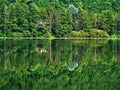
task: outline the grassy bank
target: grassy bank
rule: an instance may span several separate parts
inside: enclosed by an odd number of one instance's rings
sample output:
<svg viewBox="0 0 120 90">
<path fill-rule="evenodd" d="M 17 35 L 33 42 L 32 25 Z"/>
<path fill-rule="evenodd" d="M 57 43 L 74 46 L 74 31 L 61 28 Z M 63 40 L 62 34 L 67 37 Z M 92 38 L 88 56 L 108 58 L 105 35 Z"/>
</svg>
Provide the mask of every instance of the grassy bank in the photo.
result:
<svg viewBox="0 0 120 90">
<path fill-rule="evenodd" d="M 93 29 L 91 30 L 85 30 L 77 31 L 73 31 L 65 36 L 70 37 L 72 37 L 77 38 L 75 37 L 84 38 L 109 38 L 110 36 L 110 35 L 106 33 L 106 32 L 102 30 Z"/>
</svg>

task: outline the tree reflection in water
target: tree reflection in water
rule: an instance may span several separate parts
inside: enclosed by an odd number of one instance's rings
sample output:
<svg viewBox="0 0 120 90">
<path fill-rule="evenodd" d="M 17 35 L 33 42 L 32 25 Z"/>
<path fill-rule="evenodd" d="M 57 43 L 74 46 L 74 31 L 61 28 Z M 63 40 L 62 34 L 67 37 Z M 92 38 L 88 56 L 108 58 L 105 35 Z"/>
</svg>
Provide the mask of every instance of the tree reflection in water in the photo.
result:
<svg viewBox="0 0 120 90">
<path fill-rule="evenodd" d="M 94 90 L 92 89 L 101 90 L 119 90 L 120 86 L 120 54 L 120 40 L 88 40 L 34 40 L 19 40 L 15 39 L 13 40 L 7 39 L 9 40 L 0 40 L 0 90 L 57 90 L 78 90 L 82 89 L 89 90 L 89 89 Z"/>
<path fill-rule="evenodd" d="M 68 69 L 71 71 L 76 70 L 74 69 L 78 67 L 78 54 L 79 56 L 78 49 L 74 46 L 73 45 L 72 56 L 71 60 L 72 58 L 72 60 L 70 64 L 68 65 Z"/>
</svg>

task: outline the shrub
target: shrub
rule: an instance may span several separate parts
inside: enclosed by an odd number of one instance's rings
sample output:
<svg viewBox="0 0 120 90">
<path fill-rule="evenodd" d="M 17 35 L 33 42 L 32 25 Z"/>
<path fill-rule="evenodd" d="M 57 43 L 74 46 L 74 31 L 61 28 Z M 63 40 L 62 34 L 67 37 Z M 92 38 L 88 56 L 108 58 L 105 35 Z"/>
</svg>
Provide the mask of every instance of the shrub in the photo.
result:
<svg viewBox="0 0 120 90">
<path fill-rule="evenodd" d="M 9 32 L 8 34 L 7 32 L 7 37 L 23 37 L 23 34 L 19 32 Z"/>
<path fill-rule="evenodd" d="M 120 38 L 120 31 L 117 31 L 117 37 Z"/>
<path fill-rule="evenodd" d="M 72 31 L 70 35 L 70 36 L 75 37 L 79 37 L 79 33 L 75 31 Z"/>
<path fill-rule="evenodd" d="M 89 35 L 90 34 L 82 30 L 80 31 L 79 32 L 79 37 L 88 37 Z"/>
<path fill-rule="evenodd" d="M 104 38 L 108 38 L 109 36 L 105 31 L 96 29 L 92 29 L 90 30 L 84 30 L 76 31 L 72 31 L 69 35 L 68 33 L 67 37 L 78 37 L 82 38 L 87 37 L 97 38 L 101 37 Z"/>
<path fill-rule="evenodd" d="M 23 36 L 26 37 L 30 37 L 31 35 L 32 34 L 28 31 L 26 29 L 23 33 Z"/>
<path fill-rule="evenodd" d="M 4 36 L 0 31 L 0 37 L 4 37 Z"/>
<path fill-rule="evenodd" d="M 113 34 L 114 35 L 110 35 L 112 36 L 109 38 L 114 39 L 118 38 L 117 35 Z"/>
<path fill-rule="evenodd" d="M 93 37 L 97 38 L 100 37 L 105 38 L 109 37 L 108 33 L 104 32 L 106 31 L 95 29 L 90 29 L 92 30 L 88 30 L 89 36 L 89 37 Z"/>
</svg>

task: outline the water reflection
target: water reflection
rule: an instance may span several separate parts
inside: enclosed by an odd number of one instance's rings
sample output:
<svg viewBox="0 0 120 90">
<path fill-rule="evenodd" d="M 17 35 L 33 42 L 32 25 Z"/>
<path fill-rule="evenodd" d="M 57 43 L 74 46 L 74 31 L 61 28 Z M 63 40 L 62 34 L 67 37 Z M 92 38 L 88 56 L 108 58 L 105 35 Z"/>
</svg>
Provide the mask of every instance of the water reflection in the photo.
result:
<svg viewBox="0 0 120 90">
<path fill-rule="evenodd" d="M 0 40 L 0 90 L 57 90 L 55 89 L 62 90 L 85 90 L 93 89 L 102 90 L 118 90 L 120 87 L 120 40 L 17 40 L 13 40 L 7 39 L 9 40 Z"/>
<path fill-rule="evenodd" d="M 78 48 L 74 46 L 71 48 L 73 48 L 72 52 L 72 56 L 70 65 L 68 65 L 68 69 L 71 71 L 76 70 L 74 69 L 78 67 L 78 59 L 79 55 Z"/>
</svg>

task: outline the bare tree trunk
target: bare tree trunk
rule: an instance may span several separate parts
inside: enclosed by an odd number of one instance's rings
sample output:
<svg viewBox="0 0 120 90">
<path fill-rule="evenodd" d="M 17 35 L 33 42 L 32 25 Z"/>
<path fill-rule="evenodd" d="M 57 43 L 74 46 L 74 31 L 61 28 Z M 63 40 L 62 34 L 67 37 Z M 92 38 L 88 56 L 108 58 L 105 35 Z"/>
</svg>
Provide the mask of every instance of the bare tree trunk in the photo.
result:
<svg viewBox="0 0 120 90">
<path fill-rule="evenodd" d="M 52 25 L 52 18 L 53 16 L 51 11 L 49 11 L 49 22 L 50 26 L 49 29 L 50 27 L 50 31 L 51 33 Z"/>
</svg>

